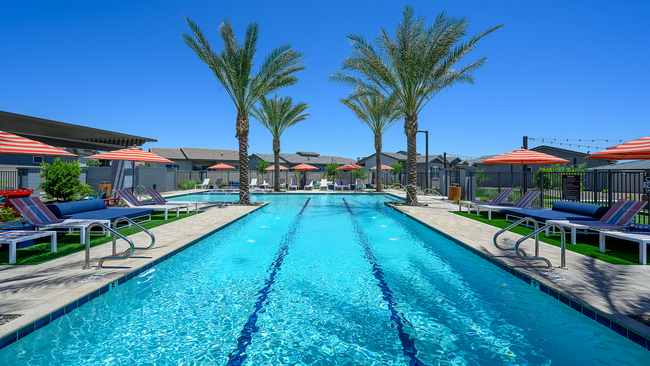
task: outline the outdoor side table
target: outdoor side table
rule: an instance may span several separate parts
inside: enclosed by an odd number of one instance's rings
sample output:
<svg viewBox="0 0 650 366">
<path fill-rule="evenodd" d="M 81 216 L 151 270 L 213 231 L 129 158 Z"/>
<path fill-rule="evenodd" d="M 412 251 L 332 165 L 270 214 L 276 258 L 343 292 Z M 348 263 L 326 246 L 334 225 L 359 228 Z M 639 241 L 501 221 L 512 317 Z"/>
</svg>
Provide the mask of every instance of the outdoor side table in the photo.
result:
<svg viewBox="0 0 650 366">
<path fill-rule="evenodd" d="M 51 252 L 57 252 L 57 233 L 54 231 L 0 231 L 0 243 L 9 243 L 9 264 L 15 264 L 16 260 L 16 251 L 17 243 L 49 236 L 51 237 Z"/>
</svg>

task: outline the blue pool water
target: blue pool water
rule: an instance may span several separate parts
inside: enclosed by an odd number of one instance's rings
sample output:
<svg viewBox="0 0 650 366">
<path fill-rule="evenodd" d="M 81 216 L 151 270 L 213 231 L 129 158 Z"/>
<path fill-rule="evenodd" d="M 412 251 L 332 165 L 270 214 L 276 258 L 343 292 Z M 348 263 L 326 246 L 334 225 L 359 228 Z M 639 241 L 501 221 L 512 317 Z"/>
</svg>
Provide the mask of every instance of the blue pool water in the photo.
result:
<svg viewBox="0 0 650 366">
<path fill-rule="evenodd" d="M 252 195 L 253 200 L 271 202 L 267 206 L 238 221 L 166 261 L 0 351 L 0 363 L 38 365 L 80 364 L 91 365 L 175 364 L 228 365 L 639 365 L 648 364 L 648 351 L 569 308 L 432 231 L 383 205 L 394 197 L 359 195 Z"/>
</svg>

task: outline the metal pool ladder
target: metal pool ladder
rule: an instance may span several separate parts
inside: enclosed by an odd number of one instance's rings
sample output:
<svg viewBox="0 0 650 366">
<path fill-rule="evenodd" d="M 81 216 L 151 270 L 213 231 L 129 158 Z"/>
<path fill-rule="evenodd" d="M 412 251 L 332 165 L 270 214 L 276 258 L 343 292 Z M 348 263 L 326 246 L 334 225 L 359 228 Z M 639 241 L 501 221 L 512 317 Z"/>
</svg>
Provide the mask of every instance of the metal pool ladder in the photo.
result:
<svg viewBox="0 0 650 366">
<path fill-rule="evenodd" d="M 546 258 L 539 256 L 539 233 L 552 227 L 556 227 L 560 229 L 561 233 L 561 265 L 556 268 L 567 269 L 566 264 L 566 253 L 565 232 L 564 228 L 556 224 L 546 225 L 540 228 L 536 221 L 530 217 L 525 217 L 496 233 L 493 239 L 493 243 L 498 249 L 506 251 L 513 249 L 518 257 L 524 260 L 540 260 L 545 262 L 549 268 L 554 268 L 549 260 Z M 524 222 L 532 222 L 535 228 L 533 232 L 523 237 L 517 241 L 514 247 L 506 248 L 499 245 L 497 240 L 498 236 Z M 524 250 L 519 248 L 522 242 L 532 237 L 533 235 L 535 238 L 535 256 L 529 256 Z"/>
<path fill-rule="evenodd" d="M 92 227 L 99 226 L 113 234 L 112 243 L 112 256 L 103 257 L 99 262 L 96 269 L 100 269 L 103 268 L 103 263 L 107 260 L 116 260 L 127 259 L 131 257 L 135 249 L 145 250 L 153 247 L 155 243 L 155 236 L 150 231 L 128 218 L 124 217 L 120 217 L 115 220 L 112 228 L 98 222 L 92 223 L 86 230 L 85 265 L 81 268 L 86 269 L 94 268 L 90 264 L 90 234 Z M 117 231 L 116 227 L 119 221 L 126 221 L 148 234 L 151 238 L 151 244 L 145 248 L 136 248 L 130 239 Z M 116 241 L 118 236 L 124 240 L 129 244 L 130 248 L 125 251 L 121 256 L 117 256 Z"/>
</svg>

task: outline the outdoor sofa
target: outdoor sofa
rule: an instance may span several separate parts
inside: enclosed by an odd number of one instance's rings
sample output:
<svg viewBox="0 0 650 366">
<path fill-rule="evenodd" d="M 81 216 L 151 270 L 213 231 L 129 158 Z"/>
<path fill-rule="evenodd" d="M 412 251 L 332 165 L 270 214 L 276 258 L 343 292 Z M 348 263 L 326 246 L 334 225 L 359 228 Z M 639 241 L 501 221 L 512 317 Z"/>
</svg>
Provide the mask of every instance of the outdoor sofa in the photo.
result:
<svg viewBox="0 0 650 366">
<path fill-rule="evenodd" d="M 112 207 L 106 207 L 104 201 L 96 198 L 91 200 L 87 200 L 46 205 L 47 207 L 58 219 L 74 219 L 97 220 L 109 220 L 113 222 L 120 217 L 126 217 L 135 221 L 136 218 L 142 219 L 138 222 L 143 222 L 151 220 L 152 210 L 147 208 L 134 208 Z"/>
</svg>

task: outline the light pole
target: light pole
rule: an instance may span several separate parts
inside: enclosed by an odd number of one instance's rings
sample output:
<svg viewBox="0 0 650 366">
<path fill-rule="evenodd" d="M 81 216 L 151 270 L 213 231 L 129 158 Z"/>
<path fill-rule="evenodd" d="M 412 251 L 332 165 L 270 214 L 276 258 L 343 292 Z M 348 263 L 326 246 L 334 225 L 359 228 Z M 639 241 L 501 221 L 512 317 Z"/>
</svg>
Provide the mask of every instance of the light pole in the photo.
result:
<svg viewBox="0 0 650 366">
<path fill-rule="evenodd" d="M 425 133 L 425 139 L 426 147 L 425 154 L 426 152 L 425 161 L 425 170 L 426 168 L 425 182 L 426 188 L 429 188 L 429 169 L 428 140 L 428 130 L 424 131 L 416 131 L 419 133 Z M 416 165 L 417 167 L 417 163 L 416 161 Z"/>
</svg>

